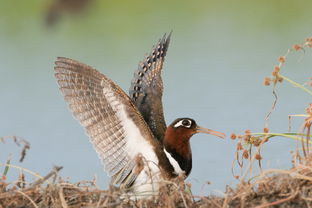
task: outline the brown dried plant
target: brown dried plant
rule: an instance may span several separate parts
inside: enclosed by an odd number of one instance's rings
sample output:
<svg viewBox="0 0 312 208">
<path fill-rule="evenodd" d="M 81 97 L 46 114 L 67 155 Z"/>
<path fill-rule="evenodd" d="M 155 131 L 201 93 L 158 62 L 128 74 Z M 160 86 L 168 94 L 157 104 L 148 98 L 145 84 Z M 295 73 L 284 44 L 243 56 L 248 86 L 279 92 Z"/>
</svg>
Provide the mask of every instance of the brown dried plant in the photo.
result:
<svg viewBox="0 0 312 208">
<path fill-rule="evenodd" d="M 237 143 L 236 147 L 235 158 L 232 165 L 232 172 L 234 177 L 238 179 L 239 178 L 243 181 L 247 175 L 247 171 L 252 172 L 252 169 L 254 160 L 258 161 L 258 165 L 261 170 L 261 162 L 262 158 L 261 153 L 261 148 L 263 144 L 268 142 L 270 138 L 278 136 L 285 137 L 300 141 L 302 146 L 303 157 L 307 158 L 309 154 L 310 144 L 312 143 L 310 140 L 311 135 L 312 111 L 311 103 L 306 110 L 306 114 L 295 115 L 291 115 L 290 117 L 301 116 L 305 118 L 302 125 L 300 132 L 277 133 L 269 132 L 268 125 L 268 121 L 270 117 L 276 106 L 278 98 L 276 88 L 278 84 L 284 81 L 288 82 L 294 86 L 299 88 L 304 91 L 310 95 L 312 95 L 312 91 L 305 86 L 312 86 L 311 77 L 309 82 L 305 84 L 300 84 L 281 74 L 281 69 L 286 63 L 287 58 L 291 53 L 296 52 L 305 52 L 306 49 L 312 48 L 312 38 L 306 38 L 304 42 L 300 44 L 295 44 L 289 49 L 287 51 L 285 55 L 281 56 L 277 59 L 278 64 L 274 66 L 270 77 L 265 77 L 263 83 L 266 86 L 273 85 L 273 89 L 274 101 L 270 110 L 265 118 L 265 126 L 263 132 L 257 133 L 253 133 L 249 130 L 245 130 L 244 134 L 239 135 L 233 134 L 231 135 L 231 139 L 237 139 Z M 241 177 L 237 176 L 234 172 L 235 162 L 243 171 L 244 165 L 244 160 L 248 160 L 248 164 L 244 174 L 241 175 Z M 300 155 L 299 153 L 296 155 Z"/>
</svg>

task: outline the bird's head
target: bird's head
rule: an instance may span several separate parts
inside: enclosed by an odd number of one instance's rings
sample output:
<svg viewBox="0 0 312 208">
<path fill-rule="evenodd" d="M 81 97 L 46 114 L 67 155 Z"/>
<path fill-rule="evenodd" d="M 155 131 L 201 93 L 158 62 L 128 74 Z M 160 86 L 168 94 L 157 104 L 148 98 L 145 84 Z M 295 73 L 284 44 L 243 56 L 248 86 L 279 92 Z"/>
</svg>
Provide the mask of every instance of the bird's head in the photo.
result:
<svg viewBox="0 0 312 208">
<path fill-rule="evenodd" d="M 177 161 L 180 168 L 185 172 L 186 176 L 189 174 L 192 168 L 192 153 L 189 140 L 194 134 L 199 133 L 204 133 L 211 134 L 218 137 L 223 138 L 226 136 L 222 133 L 198 126 L 194 119 L 188 118 L 178 118 L 169 125 L 166 130 L 165 134 L 164 143 L 164 147 L 167 152 Z"/>
<path fill-rule="evenodd" d="M 165 137 L 168 139 L 172 138 L 173 139 L 181 139 L 185 141 L 186 142 L 188 142 L 192 135 L 196 134 L 197 133 L 203 133 L 210 134 L 216 136 L 220 138 L 224 138 L 225 134 L 220 132 L 205 128 L 202 127 L 198 125 L 197 124 L 194 119 L 188 118 L 179 118 L 175 120 L 168 126 Z"/>
</svg>

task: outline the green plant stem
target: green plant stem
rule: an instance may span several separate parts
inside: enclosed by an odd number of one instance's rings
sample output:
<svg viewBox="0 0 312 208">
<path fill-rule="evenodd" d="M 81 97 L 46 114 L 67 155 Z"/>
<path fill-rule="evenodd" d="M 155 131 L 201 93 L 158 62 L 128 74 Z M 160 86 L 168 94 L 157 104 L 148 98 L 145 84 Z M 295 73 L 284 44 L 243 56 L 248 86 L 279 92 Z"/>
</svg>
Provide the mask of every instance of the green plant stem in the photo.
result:
<svg viewBox="0 0 312 208">
<path fill-rule="evenodd" d="M 252 133 L 249 135 L 262 135 L 272 137 L 278 136 L 290 138 L 294 140 L 302 141 L 302 140 L 306 142 L 306 139 L 304 139 L 300 137 L 299 136 L 308 136 L 312 137 L 312 135 L 301 134 L 295 133 Z M 312 144 L 312 141 L 308 140 L 309 144 Z M 297 135 L 298 135 L 298 136 L 294 136 Z"/>
<path fill-rule="evenodd" d="M 302 85 L 292 80 L 291 80 L 288 78 L 280 74 L 278 75 L 288 82 L 297 87 L 300 88 L 309 94 L 312 95 L 312 91 L 306 88 Z"/>
<path fill-rule="evenodd" d="M 10 161 L 12 160 L 8 159 L 6 163 L 5 170 L 4 168 L 3 176 L 5 176 L 6 177 L 9 170 Z"/>
<path fill-rule="evenodd" d="M 43 179 L 45 178 L 36 173 L 25 168 L 20 167 L 16 165 L 9 164 L 5 163 L 7 164 L 0 163 L 0 167 L 2 166 L 6 167 L 15 168 L 21 171 L 27 172 L 28 173 L 38 178 Z M 48 181 L 47 181 L 50 185 L 52 183 Z"/>
</svg>

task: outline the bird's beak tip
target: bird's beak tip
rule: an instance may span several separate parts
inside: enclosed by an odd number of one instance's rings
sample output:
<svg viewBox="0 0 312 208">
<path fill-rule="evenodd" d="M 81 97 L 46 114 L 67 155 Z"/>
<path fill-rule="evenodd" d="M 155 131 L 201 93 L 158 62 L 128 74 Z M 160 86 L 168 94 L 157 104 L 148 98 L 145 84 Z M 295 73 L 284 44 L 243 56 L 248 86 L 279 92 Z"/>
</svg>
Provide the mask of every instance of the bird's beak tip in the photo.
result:
<svg viewBox="0 0 312 208">
<path fill-rule="evenodd" d="M 213 135 L 218 137 L 222 139 L 224 139 L 226 135 L 224 133 L 220 132 L 205 128 L 198 126 L 197 125 L 196 132 L 197 133 L 204 133 Z"/>
</svg>

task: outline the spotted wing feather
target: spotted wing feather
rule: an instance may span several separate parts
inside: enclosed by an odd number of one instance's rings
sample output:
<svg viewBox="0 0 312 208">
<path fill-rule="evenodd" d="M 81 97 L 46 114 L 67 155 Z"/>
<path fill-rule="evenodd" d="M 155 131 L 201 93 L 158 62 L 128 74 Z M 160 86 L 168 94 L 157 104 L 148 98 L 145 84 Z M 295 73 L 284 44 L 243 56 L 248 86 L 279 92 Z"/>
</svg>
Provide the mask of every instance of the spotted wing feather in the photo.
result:
<svg viewBox="0 0 312 208">
<path fill-rule="evenodd" d="M 154 139 L 152 134 L 141 115 L 133 104 L 130 99 L 120 88 L 104 75 L 91 67 L 70 59 L 59 57 L 56 62 L 55 73 L 59 86 L 74 116 L 83 126 L 106 170 L 113 179 L 115 184 L 120 184 L 126 187 L 133 182 L 138 173 L 132 171 L 135 166 L 135 157 L 139 154 L 157 164 L 157 158 L 152 147 L 158 144 L 153 144 Z"/>
<path fill-rule="evenodd" d="M 171 33 L 167 37 L 165 35 L 157 44 L 152 50 L 150 54 L 141 62 L 139 63 L 138 68 L 134 74 L 134 78 L 133 78 L 129 92 L 130 97 L 139 110 L 152 131 L 154 135 L 158 140 L 162 142 L 166 129 L 166 125 L 164 117 L 162 104 L 163 84 L 161 76 L 161 73 L 165 56 L 169 45 Z"/>
</svg>

